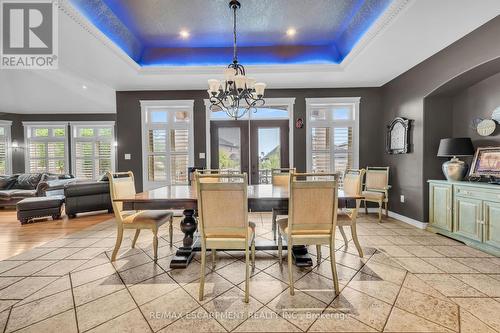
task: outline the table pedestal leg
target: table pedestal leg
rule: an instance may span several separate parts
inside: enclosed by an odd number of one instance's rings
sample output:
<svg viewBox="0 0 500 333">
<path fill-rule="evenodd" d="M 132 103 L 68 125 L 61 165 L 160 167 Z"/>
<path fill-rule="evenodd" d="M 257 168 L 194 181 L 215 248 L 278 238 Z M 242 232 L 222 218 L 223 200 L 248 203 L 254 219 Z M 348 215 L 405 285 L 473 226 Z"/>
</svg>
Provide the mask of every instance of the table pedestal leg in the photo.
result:
<svg viewBox="0 0 500 333">
<path fill-rule="evenodd" d="M 292 248 L 292 253 L 295 263 L 296 267 L 310 267 L 313 265 L 311 256 L 308 254 L 307 247 L 302 245 L 294 245 Z"/>
<path fill-rule="evenodd" d="M 180 225 L 181 231 L 184 233 L 183 246 L 178 249 L 175 255 L 170 264 L 170 268 L 186 268 L 192 259 L 194 255 L 193 247 L 194 243 L 194 234 L 197 229 L 197 220 L 195 216 L 195 211 L 192 209 L 187 209 L 183 211 L 184 218 L 181 220 Z"/>
</svg>

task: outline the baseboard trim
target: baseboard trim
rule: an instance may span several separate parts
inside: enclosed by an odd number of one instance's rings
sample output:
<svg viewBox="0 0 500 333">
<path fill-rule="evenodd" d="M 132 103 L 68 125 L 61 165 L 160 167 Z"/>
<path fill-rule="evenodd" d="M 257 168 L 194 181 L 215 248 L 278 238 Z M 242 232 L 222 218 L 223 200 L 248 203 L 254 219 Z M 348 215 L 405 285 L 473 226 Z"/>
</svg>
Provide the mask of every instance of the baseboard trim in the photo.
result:
<svg viewBox="0 0 500 333">
<path fill-rule="evenodd" d="M 426 228 L 428 224 L 427 222 L 421 222 L 417 220 L 408 217 L 394 212 L 393 211 L 389 211 L 389 217 L 391 217 L 400 221 L 411 225 L 416 227 L 420 229 L 426 229 Z M 368 208 L 368 212 L 371 213 L 378 213 L 380 209 L 376 208 Z M 361 207 L 360 212 L 362 212 L 365 210 Z M 385 210 L 383 210 L 384 215 L 385 214 Z"/>
</svg>

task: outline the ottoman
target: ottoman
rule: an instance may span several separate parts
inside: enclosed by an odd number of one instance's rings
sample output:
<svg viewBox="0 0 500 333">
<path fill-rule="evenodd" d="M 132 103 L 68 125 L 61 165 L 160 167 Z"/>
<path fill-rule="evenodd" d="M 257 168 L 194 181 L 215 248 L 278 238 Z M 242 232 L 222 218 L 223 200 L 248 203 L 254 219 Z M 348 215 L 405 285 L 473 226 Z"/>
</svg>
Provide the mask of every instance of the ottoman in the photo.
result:
<svg viewBox="0 0 500 333">
<path fill-rule="evenodd" d="M 64 196 L 60 195 L 55 196 L 26 198 L 18 202 L 16 206 L 17 212 L 17 217 L 21 224 L 25 224 L 34 218 L 51 216 L 54 219 L 59 219 L 61 216 L 61 212 L 62 206 L 64 202 Z"/>
</svg>

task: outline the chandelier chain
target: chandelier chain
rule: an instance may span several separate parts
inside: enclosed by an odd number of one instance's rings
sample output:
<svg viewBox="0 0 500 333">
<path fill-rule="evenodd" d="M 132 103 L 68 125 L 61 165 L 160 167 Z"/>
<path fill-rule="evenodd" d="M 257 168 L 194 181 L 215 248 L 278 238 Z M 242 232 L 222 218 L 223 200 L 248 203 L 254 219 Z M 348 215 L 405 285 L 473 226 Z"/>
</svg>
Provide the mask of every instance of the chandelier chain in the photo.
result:
<svg viewBox="0 0 500 333">
<path fill-rule="evenodd" d="M 233 63 L 237 63 L 238 62 L 237 55 L 237 35 L 236 16 L 237 6 L 234 5 L 233 8 Z"/>
</svg>

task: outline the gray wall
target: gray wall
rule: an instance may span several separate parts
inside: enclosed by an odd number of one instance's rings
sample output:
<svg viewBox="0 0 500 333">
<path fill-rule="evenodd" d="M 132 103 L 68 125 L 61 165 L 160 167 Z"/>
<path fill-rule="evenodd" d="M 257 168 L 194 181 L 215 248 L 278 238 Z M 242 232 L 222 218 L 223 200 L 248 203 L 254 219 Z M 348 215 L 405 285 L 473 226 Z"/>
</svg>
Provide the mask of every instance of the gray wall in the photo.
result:
<svg viewBox="0 0 500 333">
<path fill-rule="evenodd" d="M 413 149 L 412 153 L 404 155 L 389 155 L 383 153 L 382 147 L 378 148 L 382 157 L 382 163 L 391 167 L 391 181 L 390 210 L 420 221 L 428 221 L 427 199 L 428 197 L 427 176 L 436 175 L 436 161 L 435 156 L 440 130 L 440 124 L 446 119 L 446 115 L 439 114 L 439 109 L 434 102 L 426 103 L 425 98 L 445 84 L 454 78 L 482 64 L 500 57 L 500 43 L 496 42 L 500 33 L 500 17 L 497 17 L 453 44 L 401 75 L 382 87 L 383 93 L 383 111 L 382 120 L 386 125 L 396 116 L 402 116 L 413 120 L 413 128 L 412 133 Z M 400 194 L 405 195 L 406 203 L 400 203 Z M 449 135 L 450 131 L 445 128 L 442 133 Z M 427 112 L 424 109 L 429 105 L 434 105 Z M 437 103 L 446 103 L 445 100 Z"/>
<path fill-rule="evenodd" d="M 481 146 L 496 145 L 500 145 L 500 128 L 497 129 L 492 136 L 484 137 L 479 136 L 476 131 L 472 128 L 471 123 L 474 118 L 490 118 L 493 110 L 500 106 L 500 72 L 477 83 L 470 87 L 460 91 L 455 94 L 452 99 L 453 119 L 453 137 L 471 137 L 476 147 Z"/>
<path fill-rule="evenodd" d="M 205 166 L 205 161 L 198 158 L 200 152 L 205 152 L 205 108 L 204 99 L 208 97 L 206 91 L 119 91 L 117 95 L 117 127 L 118 149 L 118 169 L 122 171 L 131 170 L 136 174 L 136 185 L 138 189 L 142 189 L 142 158 L 141 135 L 141 117 L 140 100 L 194 99 L 194 134 L 195 166 Z M 326 97 L 361 97 L 360 108 L 360 166 L 380 164 L 380 157 L 372 147 L 383 144 L 384 140 L 383 133 L 375 123 L 379 122 L 381 107 L 380 88 L 354 88 L 352 89 L 302 89 L 266 90 L 266 98 L 278 98 L 295 97 L 294 114 L 294 120 L 299 118 L 306 120 L 306 109 L 305 98 Z M 305 127 L 301 129 L 294 129 L 294 165 L 300 171 L 304 171 L 306 167 L 306 132 Z M 131 160 L 124 160 L 124 153 L 130 153 L 132 156 Z"/>
<path fill-rule="evenodd" d="M 12 140 L 17 140 L 20 147 L 12 152 L 12 163 L 13 173 L 23 173 L 25 170 L 24 146 L 25 148 L 24 135 L 24 130 L 22 122 L 31 121 L 39 121 L 43 122 L 58 121 L 115 121 L 116 115 L 114 114 L 22 114 L 0 113 L 0 120 L 12 120 L 11 135 Z M 69 146 L 69 161 L 71 161 L 71 143 Z"/>
</svg>

